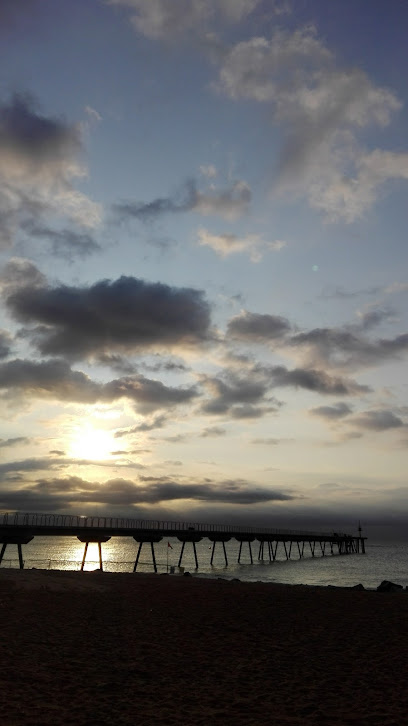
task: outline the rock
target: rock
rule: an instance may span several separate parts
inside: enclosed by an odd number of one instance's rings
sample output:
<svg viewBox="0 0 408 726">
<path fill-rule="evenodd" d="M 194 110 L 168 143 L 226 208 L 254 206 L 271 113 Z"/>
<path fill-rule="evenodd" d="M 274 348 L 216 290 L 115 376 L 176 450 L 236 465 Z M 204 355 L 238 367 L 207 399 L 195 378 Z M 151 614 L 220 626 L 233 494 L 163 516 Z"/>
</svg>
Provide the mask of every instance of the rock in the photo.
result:
<svg viewBox="0 0 408 726">
<path fill-rule="evenodd" d="M 378 593 L 379 592 L 395 592 L 399 591 L 403 589 L 402 585 L 396 584 L 386 580 L 385 580 L 381 582 L 381 583 L 377 588 Z"/>
<path fill-rule="evenodd" d="M 365 587 L 360 583 L 356 585 L 351 587 L 350 589 L 357 590 L 365 590 Z"/>
<path fill-rule="evenodd" d="M 191 577 L 191 573 L 187 571 L 186 570 L 183 574 L 184 577 Z"/>
</svg>

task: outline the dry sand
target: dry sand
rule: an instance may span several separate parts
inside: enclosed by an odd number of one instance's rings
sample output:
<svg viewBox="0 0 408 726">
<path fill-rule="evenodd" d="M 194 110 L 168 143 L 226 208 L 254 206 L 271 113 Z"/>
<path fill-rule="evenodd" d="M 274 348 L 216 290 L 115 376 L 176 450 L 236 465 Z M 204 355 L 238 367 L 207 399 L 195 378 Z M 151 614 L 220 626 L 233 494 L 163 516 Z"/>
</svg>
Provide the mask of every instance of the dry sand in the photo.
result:
<svg viewBox="0 0 408 726">
<path fill-rule="evenodd" d="M 408 594 L 207 580 L 190 577 L 155 575 L 1 570 L 0 575 L 0 722 L 2 726 L 195 726 L 344 725 L 408 726 Z"/>
</svg>

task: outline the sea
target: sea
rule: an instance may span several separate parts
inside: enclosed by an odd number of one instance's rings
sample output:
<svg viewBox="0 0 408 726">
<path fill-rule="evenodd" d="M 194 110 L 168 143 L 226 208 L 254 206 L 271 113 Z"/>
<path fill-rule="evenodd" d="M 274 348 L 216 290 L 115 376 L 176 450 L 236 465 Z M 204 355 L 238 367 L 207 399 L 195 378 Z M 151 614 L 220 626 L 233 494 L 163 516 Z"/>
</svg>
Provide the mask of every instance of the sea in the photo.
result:
<svg viewBox="0 0 408 726">
<path fill-rule="evenodd" d="M 408 543 L 385 544 L 366 542 L 366 553 L 338 555 L 326 550 L 324 557 L 316 548 L 314 558 L 305 544 L 304 556 L 300 559 L 297 550 L 293 547 L 290 560 L 286 559 L 283 545 L 279 544 L 276 560 L 270 562 L 266 545 L 264 549 L 264 559 L 259 559 L 259 543 L 253 542 L 250 549 L 248 543 L 242 543 L 241 562 L 238 562 L 239 543 L 232 539 L 225 544 L 228 563 L 226 567 L 222 543 L 216 543 L 213 561 L 211 566 L 212 543 L 203 538 L 196 546 L 198 569 L 196 567 L 192 543 L 186 543 L 180 565 L 181 543 L 174 537 L 154 545 L 157 572 L 179 576 L 188 571 L 192 576 L 208 578 L 238 579 L 242 581 L 346 587 L 362 584 L 366 589 L 375 589 L 384 580 L 389 580 L 408 588 Z M 75 537 L 36 537 L 28 544 L 23 546 L 23 560 L 25 569 L 80 570 L 85 546 Z M 132 537 L 114 537 L 102 546 L 103 570 L 110 572 L 133 572 L 138 546 Z M 150 543 L 142 545 L 137 572 L 154 572 Z M 8 544 L 0 567 L 19 568 L 17 546 Z M 98 544 L 89 543 L 84 570 L 99 570 Z"/>
</svg>

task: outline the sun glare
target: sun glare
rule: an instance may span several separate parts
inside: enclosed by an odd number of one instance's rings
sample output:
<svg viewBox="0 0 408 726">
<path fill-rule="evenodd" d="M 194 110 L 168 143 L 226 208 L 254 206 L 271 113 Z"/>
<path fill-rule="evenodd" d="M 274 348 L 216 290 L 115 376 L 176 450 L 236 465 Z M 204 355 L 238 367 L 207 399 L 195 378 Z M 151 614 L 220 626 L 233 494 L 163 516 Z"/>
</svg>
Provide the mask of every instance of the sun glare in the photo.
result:
<svg viewBox="0 0 408 726">
<path fill-rule="evenodd" d="M 115 441 L 112 433 L 101 429 L 97 429 L 90 426 L 87 426 L 77 429 L 71 440 L 69 448 L 69 455 L 74 458 L 84 459 L 101 460 L 109 458 L 115 447 Z"/>
</svg>

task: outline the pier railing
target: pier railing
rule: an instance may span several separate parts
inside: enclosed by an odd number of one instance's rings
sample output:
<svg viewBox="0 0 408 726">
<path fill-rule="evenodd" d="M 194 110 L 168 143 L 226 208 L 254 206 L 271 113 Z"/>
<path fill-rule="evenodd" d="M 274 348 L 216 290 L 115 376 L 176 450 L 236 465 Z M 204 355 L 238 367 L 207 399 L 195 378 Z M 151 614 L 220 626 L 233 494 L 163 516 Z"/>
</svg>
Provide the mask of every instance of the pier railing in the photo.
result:
<svg viewBox="0 0 408 726">
<path fill-rule="evenodd" d="M 293 529 L 283 529 L 238 525 L 161 520 L 150 520 L 115 517 L 85 516 L 68 514 L 36 513 L 9 512 L 0 514 L 0 526 L 49 527 L 96 529 L 152 530 L 159 532 L 172 530 L 181 532 L 194 530 L 198 533 L 203 532 L 261 534 L 314 537 L 343 537 L 348 536 L 341 532 L 335 532 L 309 531 Z"/>
</svg>

